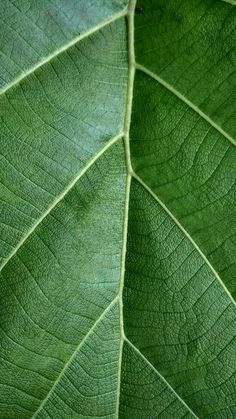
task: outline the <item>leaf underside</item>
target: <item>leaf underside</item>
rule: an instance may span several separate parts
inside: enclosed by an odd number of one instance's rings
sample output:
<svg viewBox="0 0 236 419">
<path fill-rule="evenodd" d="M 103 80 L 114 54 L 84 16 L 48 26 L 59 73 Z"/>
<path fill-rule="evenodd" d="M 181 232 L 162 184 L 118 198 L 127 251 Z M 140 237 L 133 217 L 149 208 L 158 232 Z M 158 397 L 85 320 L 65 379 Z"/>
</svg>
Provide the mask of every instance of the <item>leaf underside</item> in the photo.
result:
<svg viewBox="0 0 236 419">
<path fill-rule="evenodd" d="M 4 419 L 115 418 L 208 418 L 236 418 L 236 308 L 236 219 L 235 215 L 236 177 L 235 71 L 236 9 L 233 0 L 146 0 L 143 4 L 121 0 L 61 0 L 41 2 L 30 0 L 6 0 L 1 3 L 0 54 L 1 177 L 0 294 L 1 303 L 0 322 L 0 417 Z"/>
</svg>

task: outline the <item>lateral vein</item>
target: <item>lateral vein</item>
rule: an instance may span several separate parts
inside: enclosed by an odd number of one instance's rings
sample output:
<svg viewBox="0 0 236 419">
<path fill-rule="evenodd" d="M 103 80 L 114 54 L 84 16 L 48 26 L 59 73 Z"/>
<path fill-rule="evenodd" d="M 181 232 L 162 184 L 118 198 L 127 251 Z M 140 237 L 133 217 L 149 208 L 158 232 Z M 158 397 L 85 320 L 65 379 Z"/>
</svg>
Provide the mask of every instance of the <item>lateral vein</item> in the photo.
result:
<svg viewBox="0 0 236 419">
<path fill-rule="evenodd" d="M 123 17 L 128 13 L 126 7 L 125 9 L 100 23 L 87 31 L 76 37 L 41 60 L 35 65 L 23 73 L 1 89 L 0 90 L 0 95 L 5 93 L 13 87 L 18 84 L 24 79 L 41 67 L 48 63 L 56 57 L 70 48 L 83 39 L 88 37 L 106 26 L 115 21 Z"/>
<path fill-rule="evenodd" d="M 76 355 L 84 344 L 89 336 L 92 334 L 97 325 L 111 308 L 117 301 L 118 300 L 118 296 L 116 296 L 112 301 L 106 308 L 99 317 L 94 323 L 82 340 L 76 348 L 71 356 L 65 364 L 63 368 L 57 378 L 54 382 L 51 388 L 46 396 L 39 406 L 37 410 L 33 415 L 31 419 L 33 419 L 37 417 L 37 415 L 42 408 L 50 397 L 65 371 L 73 360 Z"/>
<path fill-rule="evenodd" d="M 141 71 L 145 73 L 154 79 L 171 92 L 187 105 L 197 113 L 204 119 L 214 128 L 220 133 L 229 141 L 235 146 L 236 144 L 236 140 L 227 133 L 216 123 L 202 111 L 188 99 L 178 91 L 172 86 L 160 77 L 158 76 L 154 73 L 146 68 L 146 67 L 136 63 L 136 68 Z"/>
<path fill-rule="evenodd" d="M 124 338 L 128 345 L 130 345 L 133 350 L 146 362 L 149 366 L 161 379 L 171 391 L 171 392 L 175 394 L 175 395 L 188 410 L 193 416 L 194 418 L 199 419 L 196 415 L 186 403 L 178 394 L 174 389 L 164 377 L 150 362 L 134 344 L 125 336 L 125 338 Z"/>
<path fill-rule="evenodd" d="M 131 175 L 144 187 L 161 206 L 172 219 L 185 235 L 196 249 L 201 256 L 209 267 L 223 288 L 227 295 L 230 299 L 232 303 L 236 306 L 236 303 L 229 291 L 220 277 L 218 273 L 211 264 L 207 257 L 206 256 L 202 251 L 197 244 L 190 235 L 176 218 L 173 213 L 169 210 L 163 202 L 151 189 L 135 172 Z"/>
<path fill-rule="evenodd" d="M 108 141 L 104 147 L 91 159 L 73 180 L 69 184 L 61 193 L 57 198 L 48 208 L 36 221 L 21 240 L 5 260 L 0 267 L 0 271 L 4 270 L 3 269 L 11 259 L 17 252 L 42 221 L 44 220 L 57 205 L 67 194 L 79 180 L 95 162 L 99 158 L 104 154 L 107 149 L 122 137 L 123 137 L 124 133 L 122 132 Z"/>
</svg>

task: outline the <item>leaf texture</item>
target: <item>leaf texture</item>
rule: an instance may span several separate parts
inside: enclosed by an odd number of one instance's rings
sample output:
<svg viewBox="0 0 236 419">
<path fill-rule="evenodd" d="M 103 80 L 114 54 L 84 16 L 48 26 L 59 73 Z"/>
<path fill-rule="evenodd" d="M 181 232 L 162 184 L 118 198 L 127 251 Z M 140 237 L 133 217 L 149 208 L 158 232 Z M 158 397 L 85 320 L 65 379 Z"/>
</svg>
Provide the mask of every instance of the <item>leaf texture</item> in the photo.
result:
<svg viewBox="0 0 236 419">
<path fill-rule="evenodd" d="M 233 419 L 236 415 L 236 315 L 235 302 L 236 290 L 235 143 L 235 45 L 236 9 L 233 1 L 194 0 L 182 1 L 147 0 L 141 4 L 133 0 L 65 1 L 7 1 L 1 6 L 0 53 L 1 178 L 0 293 L 1 304 L 0 319 L 0 417 L 4 419 L 149 418 L 173 419 L 192 418 Z"/>
</svg>

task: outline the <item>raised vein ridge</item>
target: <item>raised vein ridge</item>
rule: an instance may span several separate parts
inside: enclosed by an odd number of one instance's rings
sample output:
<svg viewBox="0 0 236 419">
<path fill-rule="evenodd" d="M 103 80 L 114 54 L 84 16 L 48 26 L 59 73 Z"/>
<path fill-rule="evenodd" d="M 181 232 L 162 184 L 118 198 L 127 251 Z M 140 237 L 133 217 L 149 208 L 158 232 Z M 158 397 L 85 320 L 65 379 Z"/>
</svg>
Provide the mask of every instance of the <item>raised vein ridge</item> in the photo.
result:
<svg viewBox="0 0 236 419">
<path fill-rule="evenodd" d="M 125 341 L 126 341 L 128 345 L 130 345 L 133 350 L 146 362 L 149 366 L 161 379 L 165 384 L 175 395 L 187 409 L 193 416 L 194 418 L 199 419 L 191 409 L 185 402 L 178 394 L 165 378 L 162 375 L 148 360 L 136 346 L 126 337 L 125 336 Z"/>
<path fill-rule="evenodd" d="M 71 356 L 65 364 L 63 368 L 57 378 L 54 382 L 51 388 L 44 399 L 39 406 L 37 410 L 32 417 L 32 419 L 37 417 L 37 415 L 42 408 L 50 397 L 61 378 L 64 374 L 66 370 L 69 366 L 78 352 L 84 344 L 88 338 L 93 332 L 97 325 L 103 318 L 106 314 L 117 301 L 119 299 L 118 298 L 117 295 L 105 309 L 99 317 L 94 323 L 82 340 L 79 344 L 74 351 Z"/>
<path fill-rule="evenodd" d="M 127 243 L 129 199 L 130 199 L 130 186 L 132 178 L 135 178 L 136 176 L 132 168 L 130 150 L 130 138 L 129 136 L 131 120 L 133 96 L 134 81 L 136 65 L 135 64 L 134 37 L 134 15 L 136 0 L 130 0 L 128 8 L 128 46 L 129 70 L 127 92 L 126 114 L 125 117 L 124 130 L 125 148 L 127 172 L 127 178 L 125 212 L 123 244 L 122 255 L 121 281 L 120 285 L 119 300 L 120 305 L 122 337 L 121 350 L 122 351 L 124 339 L 138 354 L 160 377 L 175 395 L 188 410 L 192 414 L 194 418 L 198 419 L 198 418 L 180 396 L 175 391 L 169 383 L 165 379 L 144 356 L 129 340 L 125 335 L 123 321 L 123 301 L 122 296 L 124 283 L 125 269 L 125 260 Z M 118 383 L 117 407 L 116 414 L 116 419 L 118 419 L 119 415 L 120 384 Z M 122 352 L 120 355 L 119 364 L 121 368 L 122 361 Z M 121 374 L 119 370 L 119 379 Z"/>
<path fill-rule="evenodd" d="M 197 113 L 203 118 L 228 140 L 234 145 L 236 145 L 236 140 L 227 133 L 216 123 L 202 111 L 187 98 L 179 92 L 172 86 L 154 73 L 149 70 L 145 67 L 137 63 L 136 64 L 136 68 L 154 79 L 170 91 L 182 101 Z"/>
<path fill-rule="evenodd" d="M 102 156 L 108 148 L 123 136 L 123 132 L 112 138 L 109 142 L 106 143 L 106 144 L 84 167 L 79 173 L 67 186 L 61 193 L 57 198 L 40 217 L 36 221 L 23 237 L 18 244 L 12 251 L 2 264 L 0 267 L 0 272 L 17 252 L 31 235 L 38 226 L 50 213 L 57 205 L 67 194 L 79 180 L 95 162 L 98 158 Z"/>
<path fill-rule="evenodd" d="M 133 172 L 133 177 L 149 192 L 152 196 L 162 207 L 178 226 L 193 245 L 209 267 L 223 288 L 225 292 L 233 304 L 236 306 L 236 303 L 234 299 L 217 272 L 212 265 L 206 256 L 201 250 L 197 244 L 190 235 L 176 218 L 174 215 L 166 206 L 162 201 L 149 187 L 139 176 L 134 173 Z"/>
<path fill-rule="evenodd" d="M 56 50 L 51 54 L 41 60 L 35 65 L 15 79 L 10 83 L 5 86 L 4 88 L 0 89 L 0 95 L 4 94 L 12 88 L 17 85 L 23 80 L 33 73 L 38 69 L 42 67 L 59 55 L 64 52 L 83 39 L 88 37 L 99 30 L 120 18 L 124 17 L 127 13 L 127 8 L 109 18 L 97 25 L 74 38 L 63 46 Z"/>
</svg>

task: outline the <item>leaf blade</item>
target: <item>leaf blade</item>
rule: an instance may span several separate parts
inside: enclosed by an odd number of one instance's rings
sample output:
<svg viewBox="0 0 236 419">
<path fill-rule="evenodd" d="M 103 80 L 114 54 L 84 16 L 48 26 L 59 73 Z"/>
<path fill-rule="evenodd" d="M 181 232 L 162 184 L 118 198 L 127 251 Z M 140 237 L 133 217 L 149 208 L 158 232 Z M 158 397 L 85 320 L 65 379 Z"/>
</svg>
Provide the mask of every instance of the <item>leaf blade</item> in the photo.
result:
<svg viewBox="0 0 236 419">
<path fill-rule="evenodd" d="M 235 366 L 234 357 L 236 341 L 235 336 L 235 306 L 223 290 L 218 281 L 200 256 L 167 213 L 157 204 L 152 196 L 135 180 L 131 184 L 130 218 L 126 268 L 126 280 L 124 290 L 124 307 L 125 333 L 128 338 L 171 385 L 195 414 L 200 417 L 210 416 L 217 417 L 222 413 L 226 416 L 233 417 L 234 407 L 234 398 Z"/>
<path fill-rule="evenodd" d="M 3 264 L 28 232 L 48 210 L 68 186 L 79 174 L 93 157 L 103 148 L 110 139 L 122 132 L 125 102 L 127 63 L 125 47 L 126 39 L 126 31 L 124 18 L 105 27 L 98 33 L 93 34 L 91 38 L 85 39 L 32 74 L 11 90 L 0 97 L 0 109 L 2 120 L 0 131 L 2 143 L 1 177 L 2 181 L 1 198 L 2 217 L 0 258 Z M 96 77 L 87 85 L 89 76 L 96 70 Z M 89 94 L 94 97 L 93 102 L 89 104 Z M 117 49 L 117 53 L 113 54 L 113 48 Z M 114 94 L 109 94 L 112 86 Z"/>
<path fill-rule="evenodd" d="M 126 339 L 124 349 L 124 353 L 122 385 L 123 387 L 120 411 L 120 417 L 127 417 L 128 414 L 130 418 L 138 417 L 143 418 L 147 417 L 160 418 L 171 417 L 181 418 L 185 417 L 190 418 L 196 418 L 196 417 L 186 404 L 160 375 L 157 371 L 131 342 Z"/>
<path fill-rule="evenodd" d="M 63 23 L 60 29 L 65 35 L 62 44 L 55 30 L 56 44 L 36 59 L 29 49 L 33 61 L 27 62 L 27 53 L 21 57 L 17 80 L 10 77 L 0 96 L 0 106 L 5 120 L 0 132 L 3 141 L 2 176 L 4 185 L 1 192 L 7 200 L 7 212 L 3 205 L 5 247 L 1 256 L 6 257 L 0 283 L 3 311 L 0 315 L 2 345 L 1 349 L 0 410 L 5 419 L 33 417 L 164 417 L 207 417 L 218 418 L 235 416 L 235 304 L 230 292 L 234 292 L 234 217 L 233 206 L 235 174 L 233 169 L 235 160 L 230 86 L 235 80 L 231 74 L 232 62 L 227 68 L 227 60 L 233 60 L 231 31 L 234 14 L 232 4 L 195 0 L 184 2 L 147 1 L 145 6 L 130 0 L 127 10 L 123 0 L 72 3 L 57 0 L 48 19 L 49 42 L 54 28 L 51 17 Z M 221 64 L 204 78 L 203 61 L 210 57 L 212 66 L 218 58 Z M 189 48 L 190 67 L 181 61 L 182 46 Z M 45 25 L 45 10 L 36 1 L 32 16 L 41 11 Z M 168 51 L 165 39 L 174 29 L 176 33 Z M 34 217 L 34 221 L 25 219 L 25 205 L 30 202 L 26 213 Z M 181 217 L 189 208 L 194 210 L 190 217 Z M 19 196 L 22 192 L 25 202 L 19 209 Z M 73 10 L 73 17 L 68 29 L 66 22 Z M 225 67 L 224 82 L 220 83 L 221 72 Z M 24 26 L 29 11 L 21 18 Z M 34 146 L 43 153 L 36 157 Z M 200 39 L 191 51 L 191 42 Z M 14 169 L 23 171 L 12 177 Z M 85 28 L 80 34 L 80 21 Z M 207 187 L 202 189 L 202 177 Z M 51 160 L 44 164 L 49 153 Z M 212 93 L 208 99 L 206 88 Z M 213 225 L 206 225 L 214 217 Z M 135 54 L 140 64 L 135 65 Z M 3 80 L 6 74 L 1 66 Z M 161 10 L 160 20 L 155 19 Z"/>
<path fill-rule="evenodd" d="M 95 4 L 82 0 L 79 5 L 70 0 L 65 4 L 64 0 L 60 0 L 55 3 L 46 3 L 43 8 L 39 3 L 29 4 L 25 1 L 17 2 L 13 3 L 9 1 L 5 2 L 1 10 L 2 22 L 0 31 L 1 45 L 0 55 L 1 59 L 0 75 L 0 89 L 2 86 L 2 92 L 6 90 L 47 61 L 61 50 L 70 46 L 91 31 L 98 29 L 100 25 L 106 24 L 125 10 L 127 3 L 125 0 L 120 2 L 115 0 L 108 2 L 105 0 L 100 0 Z"/>
<path fill-rule="evenodd" d="M 236 132 L 233 90 L 235 89 L 235 75 L 234 68 L 235 64 L 234 49 L 236 33 L 235 29 L 236 15 L 235 5 L 220 1 L 202 1 L 194 0 L 183 2 L 174 0 L 167 3 L 163 0 L 153 1 L 146 1 L 144 13 L 136 15 L 136 61 L 143 65 L 166 81 L 209 117 L 235 140 Z"/>
<path fill-rule="evenodd" d="M 234 164 L 235 156 L 235 147 L 209 124 L 184 103 L 147 74 L 137 71 L 135 82 L 136 84 L 132 118 L 131 137 L 132 163 L 135 171 L 170 211 L 195 242 L 224 283 L 234 299 L 235 297 L 234 269 L 236 269 L 234 251 L 234 232 L 236 227 L 234 206 L 235 180 Z M 144 118 L 140 118 L 140 109 L 145 106 Z M 224 255 L 223 259 L 219 257 L 220 253 Z"/>
<path fill-rule="evenodd" d="M 121 341 L 119 318 L 120 318 L 119 309 L 116 298 L 105 310 L 100 317 L 95 323 L 73 354 L 61 372 L 50 391 L 32 418 L 47 419 L 57 415 L 58 409 L 60 410 L 60 415 L 73 416 L 86 415 L 89 417 L 112 417 L 115 413 L 116 407 L 118 372 L 119 365 L 118 365 L 120 342 Z M 95 377 L 91 370 L 91 364 L 88 369 L 87 359 L 88 355 L 96 372 Z M 109 356 L 111 352 L 115 353 L 114 359 Z M 117 379 L 113 379 L 112 375 L 117 375 Z M 101 381 L 103 380 L 102 393 L 101 390 Z M 99 352 L 96 351 L 99 346 Z M 87 391 L 84 394 L 83 389 Z M 96 397 L 96 403 L 93 402 Z"/>
<path fill-rule="evenodd" d="M 14 417 L 31 417 L 29 411 L 36 410 L 48 392 L 81 341 L 117 294 L 120 286 L 121 267 L 120 263 L 123 241 L 123 210 L 125 198 L 125 184 L 124 149 L 122 140 L 119 140 L 92 166 L 87 173 L 42 222 L 1 272 L 1 301 L 4 306 L 12 308 L 1 313 L 2 369 L 0 384 L 1 403 L 8 403 L 7 409 L 1 404 L 2 413 Z M 6 393 L 4 389 L 16 384 L 14 392 Z M 117 350 L 110 357 L 118 364 Z M 22 390 L 29 395 L 22 398 Z M 16 379 L 20 370 L 20 381 Z M 117 387 L 117 378 L 113 377 Z"/>
</svg>

